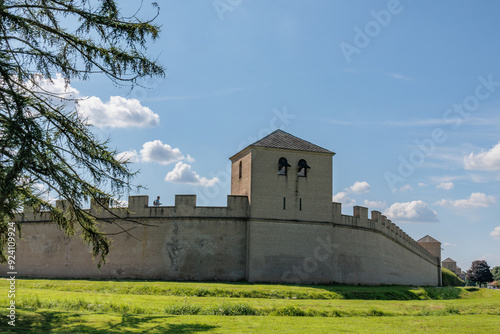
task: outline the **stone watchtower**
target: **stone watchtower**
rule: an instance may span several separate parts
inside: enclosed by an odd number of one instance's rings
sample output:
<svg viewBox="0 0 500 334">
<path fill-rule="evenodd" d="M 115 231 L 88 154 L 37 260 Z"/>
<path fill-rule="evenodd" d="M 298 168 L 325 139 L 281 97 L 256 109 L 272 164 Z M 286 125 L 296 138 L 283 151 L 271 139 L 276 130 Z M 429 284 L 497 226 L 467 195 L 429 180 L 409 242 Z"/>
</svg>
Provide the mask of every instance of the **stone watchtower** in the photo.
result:
<svg viewBox="0 0 500 334">
<path fill-rule="evenodd" d="M 431 254 L 437 258 L 438 262 L 438 276 L 439 282 L 438 286 L 442 286 L 441 277 L 441 242 L 428 235 L 425 236 L 417 241 L 418 243 L 419 244 Z"/>
<path fill-rule="evenodd" d="M 448 258 L 442 261 L 442 267 L 443 267 L 453 272 L 453 273 L 457 273 L 457 268 L 456 263 L 453 259 L 449 258 Z"/>
<path fill-rule="evenodd" d="M 245 148 L 230 158 L 232 162 L 231 189 L 231 195 L 240 195 L 248 197 L 250 204 L 250 218 L 322 221 L 330 221 L 332 214 L 332 158 L 335 153 L 294 136 L 281 130 L 277 130 Z"/>
</svg>

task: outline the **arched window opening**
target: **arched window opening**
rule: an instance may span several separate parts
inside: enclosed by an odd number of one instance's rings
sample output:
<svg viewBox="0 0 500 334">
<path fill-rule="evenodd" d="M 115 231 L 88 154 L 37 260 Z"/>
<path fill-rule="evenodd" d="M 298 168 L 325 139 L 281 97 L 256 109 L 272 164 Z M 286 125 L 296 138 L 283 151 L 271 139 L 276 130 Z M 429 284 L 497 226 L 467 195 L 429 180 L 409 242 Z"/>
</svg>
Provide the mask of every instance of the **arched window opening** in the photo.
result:
<svg viewBox="0 0 500 334">
<path fill-rule="evenodd" d="M 278 175 L 287 175 L 287 171 L 290 166 L 288 163 L 286 158 L 282 157 L 279 159 L 278 166 Z"/>
<path fill-rule="evenodd" d="M 242 177 L 242 161 L 239 161 L 239 179 L 243 178 Z"/>
<path fill-rule="evenodd" d="M 298 163 L 298 176 L 301 177 L 307 177 L 307 171 L 310 167 L 308 166 L 306 161 L 304 159 L 300 159 Z"/>
</svg>

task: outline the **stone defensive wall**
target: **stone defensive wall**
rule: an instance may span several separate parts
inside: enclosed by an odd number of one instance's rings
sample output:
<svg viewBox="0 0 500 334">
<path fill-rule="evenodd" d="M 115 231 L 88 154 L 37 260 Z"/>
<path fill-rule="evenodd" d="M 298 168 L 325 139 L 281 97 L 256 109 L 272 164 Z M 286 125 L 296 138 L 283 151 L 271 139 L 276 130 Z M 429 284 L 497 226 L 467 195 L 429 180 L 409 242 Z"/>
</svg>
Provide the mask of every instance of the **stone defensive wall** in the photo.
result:
<svg viewBox="0 0 500 334">
<path fill-rule="evenodd" d="M 176 195 L 175 206 L 149 206 L 149 196 L 129 196 L 128 208 L 108 208 L 105 202 L 91 202 L 90 212 L 99 218 L 100 229 L 109 235 L 112 242 L 106 264 L 98 271 L 96 261 L 91 258 L 91 249 L 77 236 L 69 238 L 52 221 L 48 212 L 38 213 L 27 207 L 18 217 L 22 227 L 22 238 L 17 240 L 16 253 L 16 268 L 19 277 L 62 278 L 97 278 L 226 281 L 246 280 L 257 282 L 379 284 L 440 285 L 440 259 L 434 256 L 379 212 L 373 210 L 369 219 L 367 208 L 355 206 L 353 216 L 341 215 L 341 203 L 332 203 L 332 220 L 323 222 L 296 220 L 264 219 L 250 217 L 250 205 L 246 196 L 228 196 L 226 207 L 197 207 L 195 195 Z M 0 273 L 4 276 L 8 269 L 2 264 Z M 55 204 L 64 209 L 65 202 L 61 201 Z"/>
<path fill-rule="evenodd" d="M 434 256 L 379 212 L 373 210 L 371 219 L 368 218 L 368 208 L 354 206 L 353 216 L 341 215 L 341 203 L 333 203 L 333 214 L 331 222 L 313 222 L 266 220 L 251 219 L 249 223 L 248 242 L 249 248 L 247 266 L 248 280 L 253 281 L 327 284 L 333 282 L 337 283 L 374 285 L 387 284 L 440 286 L 440 259 Z"/>
</svg>

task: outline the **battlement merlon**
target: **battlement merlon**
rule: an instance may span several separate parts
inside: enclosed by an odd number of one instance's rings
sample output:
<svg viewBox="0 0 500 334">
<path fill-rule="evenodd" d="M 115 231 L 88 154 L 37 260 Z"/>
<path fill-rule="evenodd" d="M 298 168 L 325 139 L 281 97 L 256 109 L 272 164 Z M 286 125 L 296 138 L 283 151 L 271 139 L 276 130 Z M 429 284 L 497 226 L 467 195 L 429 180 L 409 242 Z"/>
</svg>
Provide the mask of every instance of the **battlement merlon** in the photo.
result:
<svg viewBox="0 0 500 334">
<path fill-rule="evenodd" d="M 227 195 L 227 206 L 223 207 L 212 207 L 196 206 L 196 195 L 175 195 L 175 206 L 149 206 L 149 196 L 143 195 L 138 196 L 128 196 L 128 207 L 109 207 L 109 199 L 101 199 L 91 202 L 90 209 L 86 210 L 98 219 L 128 219 L 174 217 L 226 218 L 249 218 L 249 204 L 247 196 Z M 32 207 L 25 207 L 22 214 L 16 214 L 16 220 L 23 222 L 48 222 L 52 221 L 51 216 L 49 212 L 35 212 Z M 66 200 L 56 201 L 56 207 L 65 211 L 69 204 Z"/>
</svg>

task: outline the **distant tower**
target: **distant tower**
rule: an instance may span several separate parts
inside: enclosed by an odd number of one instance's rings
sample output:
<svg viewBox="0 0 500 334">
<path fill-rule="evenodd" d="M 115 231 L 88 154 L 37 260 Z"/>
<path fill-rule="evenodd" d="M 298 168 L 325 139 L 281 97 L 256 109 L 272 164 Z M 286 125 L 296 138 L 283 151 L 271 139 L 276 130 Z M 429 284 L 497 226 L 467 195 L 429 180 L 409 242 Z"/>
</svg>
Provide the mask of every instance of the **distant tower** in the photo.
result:
<svg viewBox="0 0 500 334">
<path fill-rule="evenodd" d="M 417 243 L 419 244 L 430 253 L 438 259 L 440 265 L 438 267 L 438 274 L 439 286 L 443 285 L 442 284 L 441 279 L 441 243 L 437 240 L 428 235 L 426 235 L 426 236 L 418 240 Z"/>
<path fill-rule="evenodd" d="M 457 270 L 456 261 L 450 258 L 448 258 L 442 261 L 442 267 L 447 269 L 453 272 L 454 273 L 456 273 Z"/>
<path fill-rule="evenodd" d="M 442 261 L 442 267 L 447 269 L 453 272 L 458 276 L 463 279 L 464 279 L 464 276 L 462 272 L 461 268 L 456 265 L 456 261 L 450 258 L 448 258 Z"/>
<path fill-rule="evenodd" d="M 323 221 L 331 221 L 332 211 L 332 158 L 335 153 L 294 136 L 281 130 L 276 130 L 267 136 L 245 148 L 230 158 L 232 162 L 231 195 L 241 195 L 248 196 L 250 203 L 250 216 L 254 218 Z"/>
</svg>

